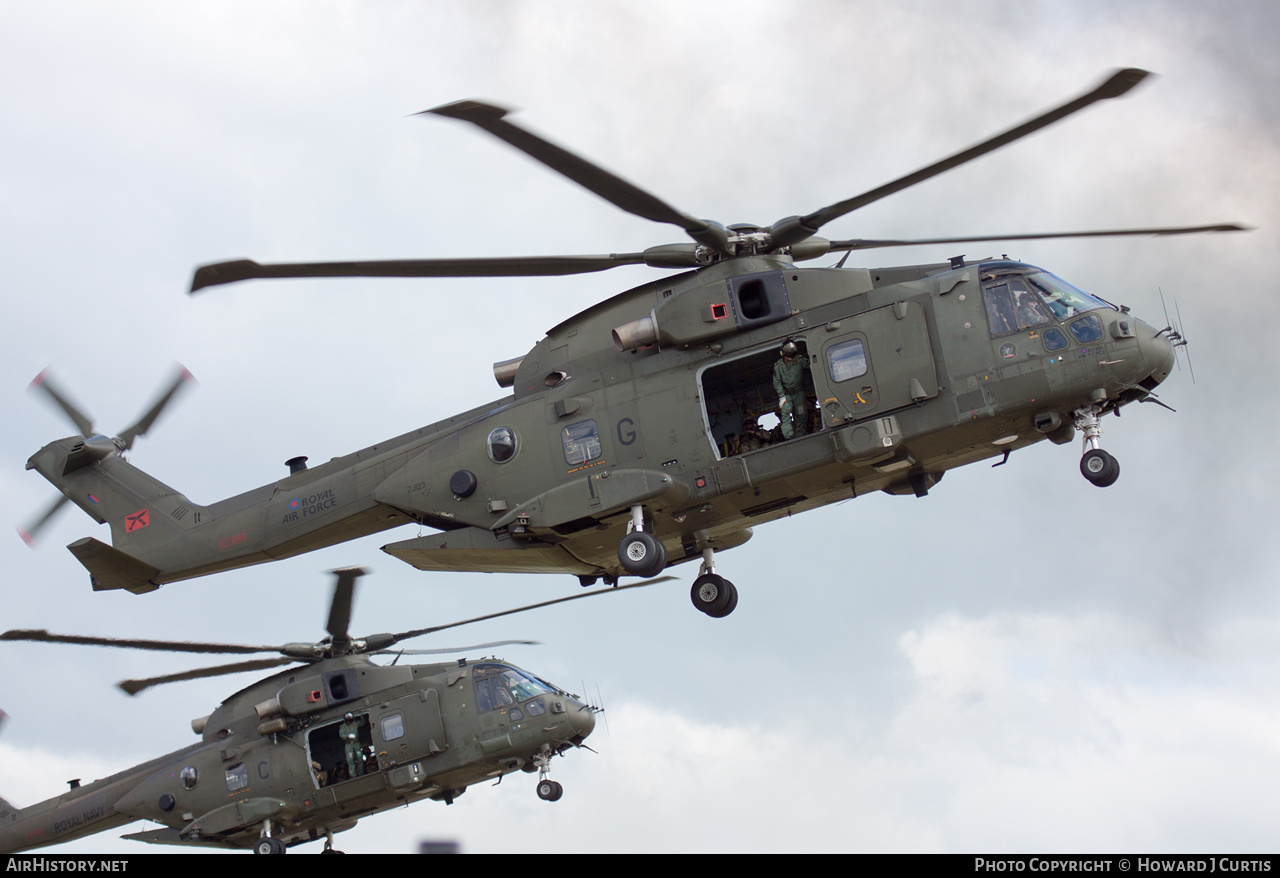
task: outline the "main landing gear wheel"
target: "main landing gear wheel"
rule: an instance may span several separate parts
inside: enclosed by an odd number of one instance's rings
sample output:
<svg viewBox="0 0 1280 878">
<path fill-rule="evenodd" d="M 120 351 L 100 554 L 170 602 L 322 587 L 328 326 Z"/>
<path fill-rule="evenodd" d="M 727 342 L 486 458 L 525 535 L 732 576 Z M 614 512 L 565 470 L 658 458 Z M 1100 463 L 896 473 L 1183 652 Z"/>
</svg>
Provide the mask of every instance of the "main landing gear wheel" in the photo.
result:
<svg viewBox="0 0 1280 878">
<path fill-rule="evenodd" d="M 1091 449 L 1084 454 L 1081 460 L 1080 467 L 1082 473 L 1087 480 L 1096 486 L 1105 487 L 1112 485 L 1119 478 L 1120 470 L 1118 461 L 1106 451 L 1099 449 Z"/>
<path fill-rule="evenodd" d="M 254 850 L 254 854 L 284 854 L 286 851 L 286 845 L 280 840 L 273 837 L 262 837 L 255 843 Z"/>
<path fill-rule="evenodd" d="M 738 595 L 736 587 L 729 581 L 715 573 L 706 573 L 695 579 L 691 589 L 691 600 L 696 609 L 714 618 L 721 618 L 730 614 L 737 607 Z"/>
<path fill-rule="evenodd" d="M 618 557 L 622 566 L 629 574 L 646 578 L 658 575 L 665 568 L 667 557 L 664 545 L 648 533 L 636 531 L 629 534 L 621 540 L 618 550 Z"/>
<path fill-rule="evenodd" d="M 558 801 L 561 797 L 563 793 L 563 786 L 558 782 L 550 780 L 541 780 L 537 786 L 537 794 L 540 799 L 547 801 Z"/>
</svg>

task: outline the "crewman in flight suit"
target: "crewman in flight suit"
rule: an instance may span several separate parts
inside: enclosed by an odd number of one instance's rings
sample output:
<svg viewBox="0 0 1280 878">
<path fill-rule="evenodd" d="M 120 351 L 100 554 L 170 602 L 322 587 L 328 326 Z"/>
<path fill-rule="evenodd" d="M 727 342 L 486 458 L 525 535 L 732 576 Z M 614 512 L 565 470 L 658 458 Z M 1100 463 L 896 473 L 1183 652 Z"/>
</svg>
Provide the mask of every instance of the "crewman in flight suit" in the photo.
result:
<svg viewBox="0 0 1280 878">
<path fill-rule="evenodd" d="M 350 777 L 354 778 L 364 774 L 364 760 L 361 746 L 358 737 L 359 724 L 353 713 L 347 712 L 339 728 L 339 737 L 343 741 L 346 761 Z"/>
<path fill-rule="evenodd" d="M 807 434 L 809 417 L 805 391 L 804 373 L 809 369 L 807 358 L 799 356 L 798 345 L 789 338 L 780 348 L 780 358 L 773 368 L 773 385 L 779 400 L 779 415 L 783 438 L 788 439 Z"/>
</svg>

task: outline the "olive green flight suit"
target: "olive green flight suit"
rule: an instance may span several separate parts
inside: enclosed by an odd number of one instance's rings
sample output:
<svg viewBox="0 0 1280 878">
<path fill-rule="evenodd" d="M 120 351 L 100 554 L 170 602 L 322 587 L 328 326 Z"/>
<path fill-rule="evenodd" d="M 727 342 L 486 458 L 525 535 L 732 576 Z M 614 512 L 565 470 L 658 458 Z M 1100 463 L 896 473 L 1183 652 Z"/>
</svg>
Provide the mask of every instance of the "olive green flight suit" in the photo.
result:
<svg viewBox="0 0 1280 878">
<path fill-rule="evenodd" d="M 804 373 L 809 368 L 807 358 L 798 354 L 789 361 L 781 357 L 773 367 L 773 385 L 780 401 L 780 419 L 783 438 L 788 439 L 807 434 L 809 415 L 805 392 Z"/>
</svg>

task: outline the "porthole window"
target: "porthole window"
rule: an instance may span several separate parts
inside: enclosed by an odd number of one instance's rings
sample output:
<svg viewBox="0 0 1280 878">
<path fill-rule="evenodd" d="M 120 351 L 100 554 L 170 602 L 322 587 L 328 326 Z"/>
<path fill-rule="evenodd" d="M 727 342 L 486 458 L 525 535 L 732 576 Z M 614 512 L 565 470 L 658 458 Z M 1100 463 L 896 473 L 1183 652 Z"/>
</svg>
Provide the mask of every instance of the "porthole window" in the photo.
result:
<svg viewBox="0 0 1280 878">
<path fill-rule="evenodd" d="M 181 783 L 184 788 L 188 790 L 194 789 L 198 783 L 198 770 L 194 767 L 187 766 L 183 768 L 180 774 Z"/>
<path fill-rule="evenodd" d="M 562 440 L 566 462 L 571 465 L 583 464 L 602 457 L 602 449 L 596 420 L 587 420 L 567 427 L 562 430 Z"/>
<path fill-rule="evenodd" d="M 826 355 L 830 375 L 833 382 L 840 382 L 864 375 L 867 371 L 867 363 L 863 341 L 859 339 L 854 339 L 834 345 L 827 350 Z"/>
<path fill-rule="evenodd" d="M 493 461 L 499 463 L 505 463 L 515 456 L 517 449 L 517 438 L 514 430 L 507 427 L 498 427 L 489 434 L 487 442 L 488 454 Z"/>
</svg>

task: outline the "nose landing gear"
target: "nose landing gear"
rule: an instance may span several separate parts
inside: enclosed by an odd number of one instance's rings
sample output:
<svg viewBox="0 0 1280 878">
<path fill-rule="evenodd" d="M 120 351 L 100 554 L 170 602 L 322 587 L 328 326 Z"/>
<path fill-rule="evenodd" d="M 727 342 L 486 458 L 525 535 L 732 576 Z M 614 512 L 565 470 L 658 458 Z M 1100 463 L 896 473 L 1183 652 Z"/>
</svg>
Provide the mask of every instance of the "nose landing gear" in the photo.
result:
<svg viewBox="0 0 1280 878">
<path fill-rule="evenodd" d="M 548 776 L 550 769 L 550 761 L 553 754 L 548 746 L 544 744 L 540 752 L 532 757 L 540 777 L 536 787 L 536 791 L 539 798 L 545 801 L 557 801 L 563 796 L 563 788 L 560 783 L 550 780 Z"/>
<path fill-rule="evenodd" d="M 1091 483 L 1099 487 L 1106 487 L 1115 483 L 1120 473 L 1119 463 L 1112 455 L 1100 448 L 1099 438 L 1101 431 L 1099 424 L 1099 408 L 1095 405 L 1077 410 L 1074 414 L 1076 428 L 1081 431 L 1087 448 L 1081 460 L 1080 467 L 1082 475 Z"/>
<path fill-rule="evenodd" d="M 558 801 L 561 797 L 563 793 L 563 786 L 558 782 L 547 779 L 539 781 L 537 788 L 537 794 L 540 799 L 547 801 Z"/>
</svg>

